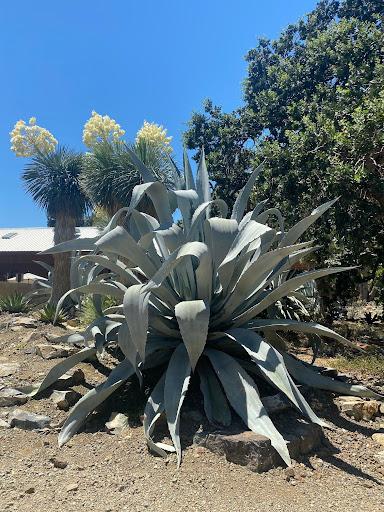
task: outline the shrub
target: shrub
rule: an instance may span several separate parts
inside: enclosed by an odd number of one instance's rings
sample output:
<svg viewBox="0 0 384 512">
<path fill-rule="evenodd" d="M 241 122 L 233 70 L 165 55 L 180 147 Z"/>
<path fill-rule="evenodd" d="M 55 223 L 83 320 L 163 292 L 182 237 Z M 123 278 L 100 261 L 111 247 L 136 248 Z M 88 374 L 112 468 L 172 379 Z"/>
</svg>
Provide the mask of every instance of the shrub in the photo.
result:
<svg viewBox="0 0 384 512">
<path fill-rule="evenodd" d="M 300 383 L 347 394 L 378 397 L 372 390 L 324 377 L 312 367 L 289 355 L 278 332 L 290 331 L 327 337 L 348 345 L 349 341 L 330 329 L 315 322 L 303 322 L 298 319 L 270 317 L 268 310 L 286 296 L 295 296 L 298 288 L 308 281 L 348 269 L 343 267 L 306 271 L 292 277 L 289 271 L 295 263 L 317 249 L 309 242 L 297 242 L 304 233 L 335 201 L 325 203 L 286 232 L 282 225 L 277 230 L 268 226 L 268 211 L 262 215 L 263 203 L 244 215 L 249 195 L 260 169 L 255 170 L 238 196 L 229 219 L 227 205 L 223 200 L 211 198 L 207 169 L 202 155 L 195 180 L 186 156 L 184 160 L 184 176 L 178 176 L 178 188 L 172 191 L 156 181 L 152 173 L 132 154 L 132 160 L 142 175 L 143 183 L 134 187 L 130 206 L 119 211 L 100 235 L 94 238 L 93 251 L 76 259 L 79 269 L 86 262 L 91 263 L 85 284 L 63 296 L 58 309 L 68 294 L 75 292 L 116 298 L 119 304 L 108 309 L 82 332 L 69 336 L 69 341 L 83 341 L 85 348 L 53 369 L 32 394 L 37 394 L 49 386 L 70 367 L 102 351 L 108 344 L 117 342 L 125 357 L 111 372 L 105 382 L 90 391 L 73 407 L 59 435 L 59 444 L 63 445 L 76 433 L 92 411 L 127 381 L 136 377 L 140 380 L 164 370 L 150 394 L 144 413 L 144 432 L 150 450 L 164 456 L 169 452 L 176 452 L 179 464 L 181 459 L 179 428 L 180 412 L 192 378 L 199 382 L 207 418 L 214 424 L 229 425 L 234 410 L 252 431 L 267 436 L 284 461 L 289 465 L 290 459 L 285 441 L 272 422 L 263 406 L 256 382 L 262 378 L 286 395 L 303 415 L 319 425 L 326 425 L 311 409 L 293 379 Z M 162 412 L 166 415 L 173 446 L 153 441 L 153 431 Z M 54 246 L 49 252 L 90 250 L 89 241 L 79 239 Z M 138 211 L 136 207 L 146 193 L 152 202 L 158 218 Z M 175 223 L 171 214 L 178 207 L 182 216 L 181 226 Z M 124 225 L 118 225 L 124 214 Z"/>
<path fill-rule="evenodd" d="M 45 304 L 43 309 L 39 311 L 39 320 L 44 323 L 48 323 L 56 325 L 62 324 L 67 318 L 67 314 L 61 309 L 57 311 L 55 306 L 49 304 Z"/>
<path fill-rule="evenodd" d="M 15 293 L 4 297 L 0 297 L 0 311 L 4 312 L 15 313 L 24 313 L 28 312 L 30 308 L 29 301 L 23 294 L 19 293 Z"/>
</svg>

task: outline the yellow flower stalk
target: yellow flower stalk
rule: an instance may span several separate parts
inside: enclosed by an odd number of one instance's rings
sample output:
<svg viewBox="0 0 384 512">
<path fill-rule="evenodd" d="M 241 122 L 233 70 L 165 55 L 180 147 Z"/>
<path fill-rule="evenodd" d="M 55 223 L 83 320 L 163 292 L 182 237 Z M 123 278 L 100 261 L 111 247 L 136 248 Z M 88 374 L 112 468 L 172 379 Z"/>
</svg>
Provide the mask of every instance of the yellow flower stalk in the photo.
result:
<svg viewBox="0 0 384 512">
<path fill-rule="evenodd" d="M 10 133 L 11 150 L 19 157 L 29 157 L 39 153 L 47 154 L 54 151 L 58 142 L 52 134 L 46 129 L 37 125 L 35 117 L 30 117 L 28 125 L 22 120 L 17 121 L 13 129 Z"/>
<path fill-rule="evenodd" d="M 83 141 L 86 146 L 92 149 L 98 144 L 102 142 L 117 142 L 126 133 L 115 120 L 106 115 L 103 116 L 92 110 L 91 118 L 85 123 L 83 131 Z"/>
<path fill-rule="evenodd" d="M 163 128 L 163 126 L 145 121 L 142 127 L 137 133 L 136 138 L 136 143 L 139 144 L 144 141 L 148 142 L 160 147 L 166 151 L 170 153 L 174 150 L 170 144 L 172 140 L 172 136 L 167 136 L 167 130 Z"/>
</svg>

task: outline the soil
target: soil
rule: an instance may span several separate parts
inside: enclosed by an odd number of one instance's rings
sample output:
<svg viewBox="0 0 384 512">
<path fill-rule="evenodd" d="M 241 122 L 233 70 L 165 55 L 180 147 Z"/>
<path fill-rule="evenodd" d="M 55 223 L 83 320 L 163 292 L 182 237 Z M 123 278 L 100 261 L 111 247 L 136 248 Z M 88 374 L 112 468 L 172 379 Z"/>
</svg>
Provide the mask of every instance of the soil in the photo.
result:
<svg viewBox="0 0 384 512">
<path fill-rule="evenodd" d="M 357 422 L 340 414 L 334 406 L 332 395 L 315 392 L 309 399 L 317 413 L 332 423 L 335 429 L 325 431 L 326 441 L 317 453 L 294 462 L 293 469 L 278 468 L 263 474 L 253 473 L 191 443 L 192 432 L 200 425 L 192 423 L 191 415 L 184 414 L 181 426 L 184 448 L 182 465 L 178 470 L 173 456 L 167 462 L 148 453 L 139 420 L 140 406 L 134 411 L 130 410 L 131 426 L 121 435 L 110 435 L 103 426 L 112 411 L 128 412 L 121 408 L 122 404 L 112 398 L 104 409 L 89 422 L 84 431 L 78 434 L 66 445 L 59 449 L 57 443 L 58 428 L 39 431 L 27 431 L 16 429 L 0 429 L 0 510 L 24 512 L 77 512 L 81 511 L 106 512 L 138 511 L 172 512 L 207 511 L 212 512 L 303 511 L 382 512 L 384 508 L 384 465 L 375 459 L 375 455 L 384 448 L 370 438 L 374 432 L 384 432 L 384 418 L 369 422 Z M 47 361 L 32 352 L 36 344 L 45 342 L 44 334 L 62 335 L 64 331 L 58 327 L 41 326 L 36 329 L 22 328 L 13 332 L 6 323 L 12 318 L 2 315 L 0 319 L 0 362 L 13 362 L 21 364 L 15 373 L 0 380 L 0 387 L 29 384 L 39 381 L 58 360 Z M 32 400 L 20 407 L 26 410 L 50 416 L 57 425 L 67 417 L 48 397 Z M 88 363 L 79 365 L 85 373 L 87 386 L 96 384 L 105 378 L 99 369 Z M 0 417 L 5 417 L 13 408 L 2 407 Z M 27 340 L 31 332 L 38 333 L 32 341 Z M 87 387 L 81 386 L 74 389 L 84 392 Z"/>
</svg>

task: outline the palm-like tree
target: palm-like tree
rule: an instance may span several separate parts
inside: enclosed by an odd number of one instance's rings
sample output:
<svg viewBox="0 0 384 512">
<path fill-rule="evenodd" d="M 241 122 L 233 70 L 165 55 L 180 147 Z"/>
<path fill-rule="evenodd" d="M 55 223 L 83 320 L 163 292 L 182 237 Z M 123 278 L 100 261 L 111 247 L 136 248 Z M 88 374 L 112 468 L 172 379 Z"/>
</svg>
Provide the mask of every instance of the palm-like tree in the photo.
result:
<svg viewBox="0 0 384 512">
<path fill-rule="evenodd" d="M 22 178 L 27 191 L 38 205 L 45 209 L 48 219 L 52 219 L 54 226 L 54 243 L 57 244 L 75 238 L 76 234 L 76 227 L 81 221 L 90 207 L 90 201 L 80 186 L 79 179 L 82 168 L 82 155 L 63 147 L 58 147 L 55 151 L 45 154 L 38 152 L 26 166 Z M 70 289 L 70 253 L 54 254 L 54 271 L 52 291 L 50 303 L 56 305 L 61 296 Z"/>
<path fill-rule="evenodd" d="M 139 172 L 132 161 L 129 150 L 133 151 L 144 164 L 152 171 L 156 178 L 169 188 L 174 189 L 177 171 L 168 153 L 158 146 L 149 142 L 143 141 L 130 145 L 122 141 L 103 141 L 95 146 L 92 153 L 87 153 L 83 160 L 83 171 L 81 179 L 82 187 L 95 206 L 102 206 L 111 217 L 120 208 L 129 204 L 133 188 L 141 182 L 141 177 Z M 155 215 L 151 210 L 152 204 L 144 197 L 139 209 Z"/>
</svg>

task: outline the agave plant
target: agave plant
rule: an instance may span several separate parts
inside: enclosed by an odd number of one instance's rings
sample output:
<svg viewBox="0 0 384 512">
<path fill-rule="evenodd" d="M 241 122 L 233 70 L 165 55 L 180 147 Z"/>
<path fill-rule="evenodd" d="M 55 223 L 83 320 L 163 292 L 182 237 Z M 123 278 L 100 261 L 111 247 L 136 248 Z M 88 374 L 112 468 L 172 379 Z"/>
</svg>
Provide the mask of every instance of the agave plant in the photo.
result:
<svg viewBox="0 0 384 512">
<path fill-rule="evenodd" d="M 184 171 L 175 190 L 168 190 L 132 152 L 131 157 L 144 182 L 134 187 L 130 204 L 115 215 L 100 236 L 87 240 L 79 239 L 57 245 L 46 252 L 71 251 L 89 251 L 73 261 L 73 269 L 80 268 L 82 286 L 67 293 L 90 293 L 100 308 L 102 295 L 118 299 L 118 305 L 103 310 L 102 315 L 84 330 L 69 337 L 68 342 L 84 342 L 84 348 L 53 368 L 42 382 L 33 388 L 30 395 L 35 395 L 54 383 L 56 379 L 74 365 L 103 351 L 108 343 L 117 343 L 125 357 L 111 372 L 104 382 L 90 391 L 73 407 L 59 435 L 59 445 L 64 444 L 76 433 L 92 411 L 128 380 L 137 377 L 140 381 L 156 367 L 166 368 L 149 396 L 144 415 L 144 433 L 150 450 L 165 457 L 168 452 L 176 452 L 179 464 L 181 460 L 179 429 L 180 413 L 191 379 L 198 379 L 208 420 L 214 424 L 230 425 L 233 410 L 253 432 L 267 436 L 286 464 L 291 464 L 286 443 L 263 407 L 256 381 L 263 379 L 283 393 L 303 416 L 320 425 L 326 425 L 311 409 L 294 381 L 344 394 L 381 398 L 375 392 L 358 385 L 352 385 L 329 378 L 290 355 L 280 347 L 276 348 L 271 334 L 287 331 L 327 337 L 348 345 L 349 340 L 316 322 L 302 322 L 298 319 L 268 317 L 269 309 L 308 281 L 349 269 L 341 267 L 307 271 L 290 278 L 288 271 L 298 261 L 316 249 L 311 242 L 299 241 L 304 233 L 335 201 L 325 203 L 286 232 L 281 224 L 276 230 L 268 225 L 269 211 L 263 213 L 263 204 L 245 214 L 248 197 L 262 167 L 255 169 L 237 198 L 230 216 L 225 201 L 211 198 L 208 174 L 202 153 L 195 179 L 185 154 Z M 173 445 L 155 442 L 153 436 L 157 420 L 165 413 Z M 150 199 L 158 219 L 135 209 L 145 194 Z M 177 204 L 183 221 L 175 223 L 172 214 Z M 57 307 L 66 299 L 64 295 Z"/>
<path fill-rule="evenodd" d="M 16 293 L 6 296 L 0 298 L 0 312 L 19 313 L 25 313 L 29 311 L 30 307 L 29 301 L 28 297 L 20 293 L 16 292 Z"/>
</svg>

